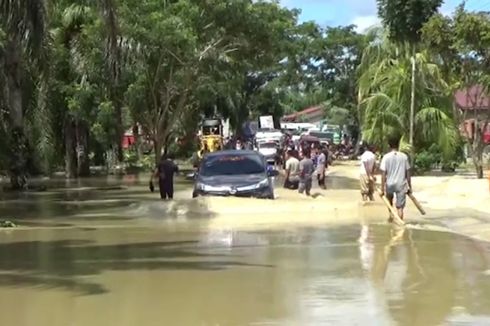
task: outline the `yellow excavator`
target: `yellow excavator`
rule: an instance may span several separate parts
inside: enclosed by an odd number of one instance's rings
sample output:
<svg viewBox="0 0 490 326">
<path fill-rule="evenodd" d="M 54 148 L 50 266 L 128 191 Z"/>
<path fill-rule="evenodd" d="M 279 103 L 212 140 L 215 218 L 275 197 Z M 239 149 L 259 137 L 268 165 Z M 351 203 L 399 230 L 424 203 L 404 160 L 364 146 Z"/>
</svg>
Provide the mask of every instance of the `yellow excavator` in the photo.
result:
<svg viewBox="0 0 490 326">
<path fill-rule="evenodd" d="M 211 119 L 204 119 L 201 124 L 200 133 L 200 147 L 198 157 L 201 158 L 205 153 L 218 151 L 223 149 L 224 142 L 223 135 L 223 124 L 221 119 L 217 118 L 213 118 Z"/>
</svg>

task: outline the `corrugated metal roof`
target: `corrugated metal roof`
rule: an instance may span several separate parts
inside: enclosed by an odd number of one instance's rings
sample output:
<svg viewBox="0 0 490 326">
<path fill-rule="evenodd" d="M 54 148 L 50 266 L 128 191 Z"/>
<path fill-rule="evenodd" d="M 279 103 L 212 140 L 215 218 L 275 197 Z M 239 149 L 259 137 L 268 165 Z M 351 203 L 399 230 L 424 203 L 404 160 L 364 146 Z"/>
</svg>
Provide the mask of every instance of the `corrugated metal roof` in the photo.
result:
<svg viewBox="0 0 490 326">
<path fill-rule="evenodd" d="M 310 107 L 298 112 L 285 116 L 283 118 L 284 121 L 293 120 L 299 117 L 306 115 L 319 114 L 323 113 L 323 107 L 319 106 L 312 106 L 314 107 Z"/>
<path fill-rule="evenodd" d="M 458 90 L 455 94 L 455 101 L 457 106 L 462 109 L 469 110 L 479 110 L 490 109 L 490 97 L 487 90 L 483 86 L 479 85 L 476 85 L 469 88 Z"/>
</svg>

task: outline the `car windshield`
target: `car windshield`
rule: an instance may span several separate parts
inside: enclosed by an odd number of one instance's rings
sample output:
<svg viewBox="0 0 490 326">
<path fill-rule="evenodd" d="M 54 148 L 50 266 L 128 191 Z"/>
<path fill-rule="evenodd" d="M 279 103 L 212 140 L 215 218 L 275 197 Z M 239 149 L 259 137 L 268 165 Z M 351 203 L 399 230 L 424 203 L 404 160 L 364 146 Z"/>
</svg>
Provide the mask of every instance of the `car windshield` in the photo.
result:
<svg viewBox="0 0 490 326">
<path fill-rule="evenodd" d="M 202 176 L 236 175 L 265 173 L 265 166 L 260 156 L 251 154 L 249 155 L 229 155 L 215 156 L 207 158 L 202 164 L 200 172 Z"/>
<path fill-rule="evenodd" d="M 316 137 L 320 139 L 329 139 L 333 138 L 333 134 L 332 133 L 324 132 L 310 132 L 310 136 Z"/>
<path fill-rule="evenodd" d="M 273 142 L 269 142 L 271 143 L 263 143 L 259 144 L 259 148 L 277 148 L 277 144 Z"/>
<path fill-rule="evenodd" d="M 261 132 L 277 132 L 279 131 L 274 129 L 268 128 L 260 128 L 256 131 Z"/>
</svg>

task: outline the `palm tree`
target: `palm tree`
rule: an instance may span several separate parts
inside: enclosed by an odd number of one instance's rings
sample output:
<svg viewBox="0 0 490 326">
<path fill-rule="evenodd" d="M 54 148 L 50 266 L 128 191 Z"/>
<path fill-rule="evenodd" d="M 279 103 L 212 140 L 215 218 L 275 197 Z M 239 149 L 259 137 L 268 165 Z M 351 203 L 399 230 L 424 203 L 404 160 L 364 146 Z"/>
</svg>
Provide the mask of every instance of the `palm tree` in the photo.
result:
<svg viewBox="0 0 490 326">
<path fill-rule="evenodd" d="M 122 54 L 121 43 L 122 39 L 120 32 L 116 5 L 114 0 L 99 0 L 98 2 L 103 22 L 105 27 L 106 43 L 105 52 L 107 69 L 108 71 L 108 84 L 107 86 L 109 97 L 115 108 L 115 116 L 117 135 L 115 147 L 117 150 L 117 158 L 120 163 L 123 159 L 123 153 L 121 140 L 124 134 L 122 116 L 122 100 L 124 92 L 121 90 L 120 83 L 122 60 Z"/>
<path fill-rule="evenodd" d="M 6 98 L 5 103 L 8 113 L 10 136 L 10 176 L 12 188 L 21 190 L 26 184 L 27 147 L 24 126 L 24 110 L 26 104 L 23 100 L 23 72 L 26 67 L 27 60 L 35 60 L 40 58 L 41 50 L 45 33 L 45 0 L 0 0 L 0 28 L 5 35 L 2 49 L 0 51 L 0 66 L 4 72 L 0 77 L 3 90 L 2 95 Z"/>
<path fill-rule="evenodd" d="M 363 122 L 363 131 L 365 140 L 381 145 L 386 143 L 386 138 L 395 133 L 401 135 L 405 143 L 409 139 L 410 131 L 410 118 L 412 75 L 412 52 L 409 44 L 399 45 L 390 42 L 382 30 L 377 29 L 370 32 L 377 35 L 372 43 L 365 49 L 359 70 L 358 91 L 360 107 L 360 117 Z M 438 143 L 445 155 L 451 155 L 456 148 L 459 135 L 452 114 L 451 95 L 450 88 L 444 80 L 438 66 L 430 61 L 430 54 L 426 51 L 414 54 L 417 67 L 416 106 L 414 123 L 415 133 L 414 146 L 419 146 L 429 143 Z"/>
<path fill-rule="evenodd" d="M 88 150 L 89 129 L 90 122 L 87 118 L 93 110 L 95 81 L 93 77 L 96 66 L 88 53 L 91 43 L 87 36 L 88 32 L 94 25 L 97 17 L 91 7 L 73 0 L 63 2 L 53 11 L 52 20 L 54 42 L 53 46 L 59 55 L 54 57 L 58 62 L 53 70 L 52 77 L 59 86 L 52 88 L 53 110 L 58 110 L 57 114 L 59 121 L 58 126 L 61 130 L 60 135 L 63 143 L 65 163 L 65 175 L 69 178 L 74 178 L 78 176 L 87 176 L 90 172 Z"/>
</svg>

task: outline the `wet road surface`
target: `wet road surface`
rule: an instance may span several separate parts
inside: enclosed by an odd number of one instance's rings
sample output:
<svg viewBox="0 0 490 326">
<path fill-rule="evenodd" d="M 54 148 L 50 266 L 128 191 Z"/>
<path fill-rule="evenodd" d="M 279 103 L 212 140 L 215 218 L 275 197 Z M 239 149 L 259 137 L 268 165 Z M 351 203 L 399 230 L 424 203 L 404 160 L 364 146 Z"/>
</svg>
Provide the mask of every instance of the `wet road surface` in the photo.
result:
<svg viewBox="0 0 490 326">
<path fill-rule="evenodd" d="M 447 233 L 408 228 L 398 229 L 382 224 L 302 227 L 296 226 L 255 230 L 249 229 L 209 227 L 211 219 L 194 217 L 180 223 L 171 220 L 166 223 L 139 223 L 138 217 L 123 212 L 139 212 L 151 221 L 164 219 L 143 185 L 130 185 L 129 189 L 95 189 L 21 195 L 25 198 L 9 198 L 0 204 L 0 212 L 18 215 L 30 227 L 13 230 L 0 230 L 0 325 L 32 325 L 41 326 L 74 325 L 129 325 L 442 325 L 490 325 L 490 245 Z"/>
<path fill-rule="evenodd" d="M 76 229 L 30 230 L 1 235 L 0 247 L 0 325 L 361 325 L 436 325 L 447 324 L 488 325 L 490 321 L 490 273 L 488 246 L 445 233 L 411 230 L 394 230 L 385 225 L 330 227 L 265 231 L 203 230 L 131 228 L 80 230 Z"/>
</svg>

